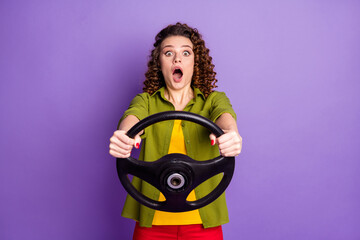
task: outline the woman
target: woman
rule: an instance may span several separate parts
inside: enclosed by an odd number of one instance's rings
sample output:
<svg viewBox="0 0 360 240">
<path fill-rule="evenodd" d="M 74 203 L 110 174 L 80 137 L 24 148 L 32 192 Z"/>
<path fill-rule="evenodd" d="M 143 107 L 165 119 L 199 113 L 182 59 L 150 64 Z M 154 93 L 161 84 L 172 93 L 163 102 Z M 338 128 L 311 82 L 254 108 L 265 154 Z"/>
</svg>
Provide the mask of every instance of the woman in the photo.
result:
<svg viewBox="0 0 360 240">
<path fill-rule="evenodd" d="M 241 151 L 242 139 L 239 135 L 235 118 L 235 114 L 228 99 L 224 93 L 213 91 L 216 82 L 214 68 L 209 52 L 201 36 L 196 29 L 191 28 L 185 24 L 178 23 L 165 28 L 157 34 L 148 67 L 144 84 L 144 93 L 137 95 L 133 100 L 121 119 L 117 130 L 110 139 L 110 154 L 117 158 L 125 158 L 129 157 L 133 146 L 138 149 L 143 139 L 139 159 L 146 161 L 154 161 L 169 153 L 183 153 L 197 160 L 206 160 L 211 159 L 219 155 L 219 151 L 222 156 L 237 156 Z M 170 213 L 152 210 L 138 203 L 131 197 L 127 197 L 123 211 L 122 216 L 136 220 L 134 239 L 223 239 L 221 225 L 228 222 L 228 216 L 224 193 L 218 199 L 206 206 L 197 210 L 181 213 Z M 202 115 L 213 121 L 226 133 L 217 138 L 202 126 L 189 122 L 177 120 L 157 123 L 147 128 L 132 139 L 126 136 L 126 132 L 139 121 L 152 114 L 169 110 L 187 111 Z M 207 195 L 221 180 L 221 176 L 215 176 L 196 188 L 188 197 L 188 201 L 193 201 Z M 161 201 L 165 198 L 157 189 L 134 176 L 133 185 L 145 195 L 153 199 Z"/>
</svg>

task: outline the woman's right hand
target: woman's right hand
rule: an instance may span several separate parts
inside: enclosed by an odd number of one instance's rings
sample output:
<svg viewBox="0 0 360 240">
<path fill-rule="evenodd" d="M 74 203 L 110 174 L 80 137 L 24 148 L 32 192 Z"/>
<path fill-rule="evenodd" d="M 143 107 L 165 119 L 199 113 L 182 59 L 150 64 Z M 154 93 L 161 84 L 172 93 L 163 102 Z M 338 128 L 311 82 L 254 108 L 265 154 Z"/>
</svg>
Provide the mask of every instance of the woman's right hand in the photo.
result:
<svg viewBox="0 0 360 240">
<path fill-rule="evenodd" d="M 126 158 L 130 157 L 131 151 L 133 147 L 134 147 L 138 149 L 140 145 L 141 141 L 140 135 L 136 135 L 134 139 L 130 138 L 126 135 L 126 131 L 122 130 L 116 130 L 110 140 L 109 151 L 110 155 L 111 155 L 116 158 Z"/>
</svg>

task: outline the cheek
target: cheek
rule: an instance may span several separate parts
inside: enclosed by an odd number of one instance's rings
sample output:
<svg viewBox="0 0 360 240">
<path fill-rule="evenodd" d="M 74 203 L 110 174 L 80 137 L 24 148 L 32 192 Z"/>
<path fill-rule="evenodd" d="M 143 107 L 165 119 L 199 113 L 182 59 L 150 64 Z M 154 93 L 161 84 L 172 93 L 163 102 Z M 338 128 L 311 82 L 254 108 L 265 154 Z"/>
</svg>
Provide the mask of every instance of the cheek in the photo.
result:
<svg viewBox="0 0 360 240">
<path fill-rule="evenodd" d="M 161 71 L 166 71 L 166 69 L 168 69 L 169 64 L 165 59 L 161 58 L 159 59 Z"/>
<path fill-rule="evenodd" d="M 189 72 L 192 74 L 192 73 L 194 69 L 194 61 L 189 61 L 187 65 L 187 68 L 192 71 Z"/>
<path fill-rule="evenodd" d="M 162 68 L 163 64 L 163 59 L 160 55 L 159 60 L 159 62 L 158 62 L 161 68 Z"/>
<path fill-rule="evenodd" d="M 194 56 L 190 59 L 189 60 L 189 64 L 192 65 L 193 68 L 194 66 L 195 61 Z"/>
</svg>

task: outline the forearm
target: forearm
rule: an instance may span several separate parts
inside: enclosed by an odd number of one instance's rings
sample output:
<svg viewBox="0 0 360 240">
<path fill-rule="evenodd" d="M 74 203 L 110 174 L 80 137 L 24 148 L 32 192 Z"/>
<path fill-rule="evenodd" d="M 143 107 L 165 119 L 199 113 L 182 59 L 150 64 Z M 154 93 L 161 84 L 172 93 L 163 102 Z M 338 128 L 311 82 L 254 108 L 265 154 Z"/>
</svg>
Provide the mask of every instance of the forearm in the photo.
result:
<svg viewBox="0 0 360 240">
<path fill-rule="evenodd" d="M 109 153 L 113 156 L 117 158 L 126 158 L 130 156 L 133 146 L 137 147 L 138 149 L 140 144 L 141 140 L 140 135 L 136 135 L 134 139 L 129 138 L 126 134 L 126 132 L 138 122 L 139 122 L 139 119 L 133 115 L 129 115 L 124 119 L 121 122 L 118 128 L 120 130 L 116 130 L 111 138 L 110 137 Z"/>
<path fill-rule="evenodd" d="M 127 117 L 122 120 L 118 128 L 118 130 L 121 130 L 126 131 L 126 132 L 138 122 L 139 122 L 139 120 L 136 116 L 132 115 L 128 115 Z"/>
<path fill-rule="evenodd" d="M 238 133 L 238 129 L 237 124 L 235 120 L 230 113 L 223 113 L 215 122 L 222 130 L 229 131 L 234 131 Z"/>
<path fill-rule="evenodd" d="M 236 156 L 241 153 L 242 145 L 242 138 L 239 133 L 238 130 L 236 122 L 232 115 L 228 113 L 223 113 L 215 122 L 225 133 L 219 137 L 215 139 L 215 135 L 211 134 L 209 139 L 212 139 L 212 145 L 214 141 L 218 144 L 221 155 L 226 157 L 231 156 Z"/>
</svg>

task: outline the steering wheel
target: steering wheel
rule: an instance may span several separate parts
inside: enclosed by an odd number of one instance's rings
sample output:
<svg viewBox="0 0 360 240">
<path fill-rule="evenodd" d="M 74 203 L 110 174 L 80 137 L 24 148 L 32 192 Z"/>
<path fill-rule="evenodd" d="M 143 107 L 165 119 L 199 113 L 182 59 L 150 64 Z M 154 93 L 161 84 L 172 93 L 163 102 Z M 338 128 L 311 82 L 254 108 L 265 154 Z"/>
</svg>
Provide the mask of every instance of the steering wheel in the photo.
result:
<svg viewBox="0 0 360 240">
<path fill-rule="evenodd" d="M 149 162 L 141 161 L 132 157 L 124 158 L 117 158 L 117 170 L 120 181 L 127 192 L 137 201 L 141 204 L 153 209 L 168 212 L 184 212 L 200 208 L 205 206 L 217 199 L 225 190 L 229 184 L 233 175 L 235 163 L 235 158 L 219 156 L 206 161 L 197 161 L 186 155 L 174 153 L 166 155 L 153 162 Z M 138 122 L 127 132 L 127 136 L 133 138 L 142 130 L 151 125 L 161 121 L 179 119 L 193 122 L 205 127 L 218 137 L 224 133 L 216 124 L 204 117 L 190 112 L 176 111 L 168 111 L 151 115 Z M 215 189 L 207 195 L 195 201 L 186 201 L 187 197 L 191 191 L 203 182 L 219 173 L 223 173 L 222 179 Z M 135 176 L 143 180 L 152 185 L 162 192 L 166 200 L 164 201 L 158 201 L 151 199 L 138 191 L 131 183 L 127 175 L 129 174 Z"/>
</svg>

